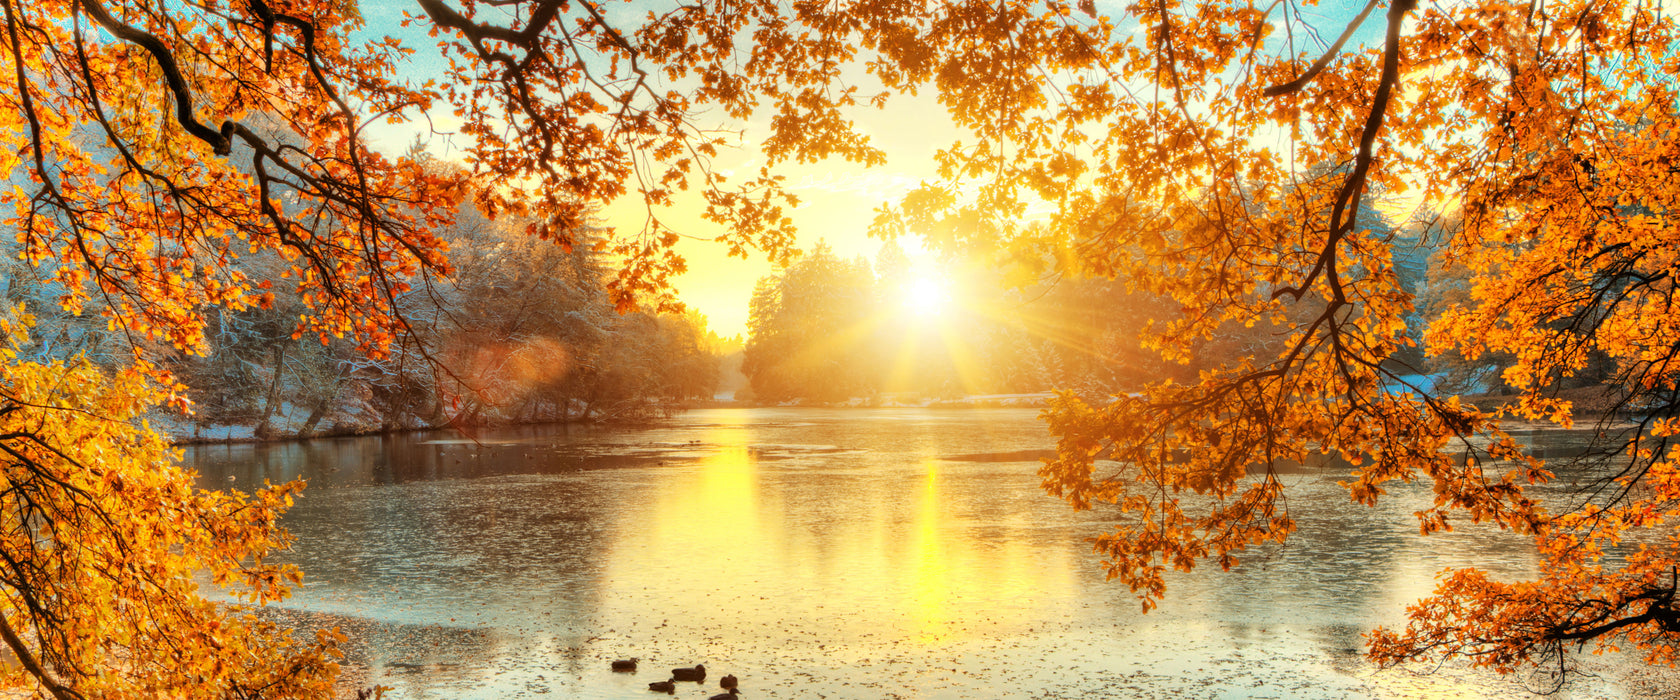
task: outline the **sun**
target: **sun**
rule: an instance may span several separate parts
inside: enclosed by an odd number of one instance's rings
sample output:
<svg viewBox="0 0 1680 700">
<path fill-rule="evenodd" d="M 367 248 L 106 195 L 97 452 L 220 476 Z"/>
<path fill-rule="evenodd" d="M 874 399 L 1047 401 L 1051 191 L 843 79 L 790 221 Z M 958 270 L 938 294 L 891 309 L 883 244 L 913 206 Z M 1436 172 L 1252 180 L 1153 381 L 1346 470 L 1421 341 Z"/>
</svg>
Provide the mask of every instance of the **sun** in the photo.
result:
<svg viewBox="0 0 1680 700">
<path fill-rule="evenodd" d="M 948 286 L 944 280 L 932 277 L 918 277 L 904 287 L 903 303 L 911 313 L 921 316 L 935 316 L 942 313 L 950 303 L 951 297 Z"/>
</svg>

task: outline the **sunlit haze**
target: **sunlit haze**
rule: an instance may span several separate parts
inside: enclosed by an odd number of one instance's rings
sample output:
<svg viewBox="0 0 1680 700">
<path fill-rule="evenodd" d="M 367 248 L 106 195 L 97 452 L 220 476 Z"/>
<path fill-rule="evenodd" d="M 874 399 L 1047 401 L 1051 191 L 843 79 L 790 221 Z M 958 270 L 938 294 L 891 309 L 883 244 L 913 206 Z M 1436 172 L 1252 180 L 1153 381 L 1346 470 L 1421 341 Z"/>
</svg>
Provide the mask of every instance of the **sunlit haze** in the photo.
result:
<svg viewBox="0 0 1680 700">
<path fill-rule="evenodd" d="M 948 285 L 945 281 L 930 277 L 921 277 L 914 280 L 906 287 L 903 300 L 905 307 L 913 313 L 922 316 L 935 316 L 940 314 L 951 301 L 951 295 Z"/>
<path fill-rule="evenodd" d="M 799 230 L 798 247 L 807 250 L 822 240 L 841 258 L 874 257 L 882 243 L 866 233 L 878 207 L 897 200 L 920 183 L 937 179 L 933 165 L 936 149 L 958 137 L 945 112 L 932 96 L 898 95 L 882 108 L 858 106 L 844 110 L 862 134 L 887 155 L 887 165 L 871 167 L 840 161 L 776 164 L 800 204 L 787 213 Z M 713 240 L 725 232 L 724 227 L 703 217 L 707 205 L 698 190 L 673 193 L 670 207 L 650 209 L 631 188 L 631 192 L 600 208 L 597 222 L 628 235 L 642 230 L 651 214 L 684 237 L 676 248 L 687 260 L 687 271 L 673 281 L 677 298 L 706 317 L 709 329 L 727 337 L 746 333 L 749 297 L 757 279 L 777 272 L 759 251 L 750 251 L 746 258 L 731 256 L 726 246 Z M 759 144 L 769 131 L 769 122 L 761 119 L 738 123 L 720 114 L 710 127 L 737 134 L 732 147 L 721 150 L 711 165 L 724 177 L 743 177 L 766 165 Z M 462 159 L 462 140 L 432 135 L 425 121 L 398 125 L 374 124 L 368 135 L 378 149 L 392 155 L 405 151 L 419 138 L 430 152 L 449 161 Z M 434 41 L 417 30 L 399 27 L 404 6 L 399 3 L 364 3 L 372 36 L 392 33 L 412 45 L 425 45 Z M 438 55 L 422 51 L 407 59 L 415 76 L 441 76 L 446 66 Z M 446 113 L 432 115 L 432 127 L 445 131 L 459 126 L 456 118 Z M 914 238 L 898 241 L 915 258 L 923 258 L 921 241 Z"/>
<path fill-rule="evenodd" d="M 888 165 L 872 168 L 841 162 L 781 165 L 792 190 L 802 201 L 789 215 L 799 230 L 799 248 L 808 250 L 819 241 L 826 243 L 841 259 L 874 258 L 883 243 L 866 232 L 879 206 L 896 200 L 923 180 L 933 178 L 932 155 L 936 144 L 948 142 L 954 133 L 938 106 L 911 97 L 890 103 L 887 109 L 858 108 L 854 116 L 873 142 L 888 153 Z M 668 211 L 657 212 L 663 221 L 686 235 L 677 250 L 688 259 L 688 271 L 674 281 L 677 298 L 707 317 L 709 329 L 725 336 L 745 333 L 749 298 L 756 280 L 777 271 L 756 251 L 747 258 L 731 257 L 724 246 L 711 240 L 725 231 L 721 225 L 703 219 L 704 203 L 698 193 L 681 193 Z M 602 222 L 623 231 L 640 231 L 649 211 L 636 197 L 625 197 L 602 210 Z M 753 143 L 763 134 L 750 124 L 744 128 L 742 148 L 721 154 L 718 162 L 732 171 L 751 172 L 764 164 Z M 898 241 L 914 258 L 923 258 L 921 241 L 911 238 Z"/>
</svg>

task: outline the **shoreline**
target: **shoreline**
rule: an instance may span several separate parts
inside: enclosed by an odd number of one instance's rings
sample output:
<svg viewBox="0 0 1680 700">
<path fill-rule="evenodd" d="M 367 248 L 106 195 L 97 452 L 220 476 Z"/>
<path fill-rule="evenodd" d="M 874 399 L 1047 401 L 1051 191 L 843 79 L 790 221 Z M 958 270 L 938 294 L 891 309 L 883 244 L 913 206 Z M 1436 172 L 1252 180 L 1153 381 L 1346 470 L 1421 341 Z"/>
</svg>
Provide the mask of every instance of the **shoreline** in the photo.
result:
<svg viewBox="0 0 1680 700">
<path fill-rule="evenodd" d="M 675 408 L 672 413 L 703 409 L 805 408 L 836 409 L 909 409 L 954 410 L 1004 408 L 1046 408 L 1054 393 L 1005 394 L 907 400 L 860 397 L 830 402 L 795 400 L 780 402 L 722 399 L 692 401 Z M 263 438 L 253 435 L 254 425 L 219 425 L 189 431 L 188 424 L 172 418 L 153 422 L 153 427 L 169 436 L 170 444 L 177 447 L 208 445 L 263 444 L 400 434 L 442 430 L 463 430 L 461 426 L 447 424 L 364 429 L 352 428 L 323 430 L 307 436 L 284 434 Z M 1582 426 L 1606 419 L 1625 421 L 1629 419 L 1622 411 L 1608 417 L 1593 401 L 1577 402 L 1572 413 L 1577 425 L 1569 429 L 1555 424 L 1510 426 L 1515 429 L 1583 430 Z M 585 425 L 627 426 L 655 423 L 658 419 L 607 421 L 535 421 L 478 425 L 467 428 L 489 430 L 528 426 Z M 1518 397 L 1514 395 L 1475 394 L 1461 396 L 1464 401 L 1485 411 L 1495 411 L 1515 402 Z"/>
<path fill-rule="evenodd" d="M 675 408 L 671 414 L 701 409 L 802 408 L 857 409 L 892 408 L 959 409 L 986 408 L 1044 408 L 1052 394 L 1036 395 L 983 395 L 950 399 L 929 399 L 914 402 L 857 398 L 839 402 L 814 402 L 794 401 L 777 403 L 715 399 L 689 402 Z M 181 446 L 302 442 L 318 439 L 390 435 L 439 430 L 461 430 L 457 425 L 414 426 L 362 429 L 328 429 L 305 436 L 284 433 L 266 438 L 254 436 L 252 425 L 217 425 L 195 430 L 188 424 L 168 416 L 164 421 L 153 420 L 153 427 L 168 435 L 173 446 Z M 623 426 L 655 423 L 658 419 L 603 421 L 536 421 L 475 425 L 470 429 L 498 429 L 526 426 L 565 425 L 594 425 Z"/>
<path fill-rule="evenodd" d="M 166 426 L 159 426 L 155 421 L 153 427 L 168 435 L 172 446 L 248 444 L 264 444 L 290 442 L 305 442 L 313 440 L 390 435 L 443 430 L 490 430 L 524 426 L 585 425 L 600 425 L 621 426 L 647 424 L 653 420 L 627 420 L 614 421 L 548 420 L 474 425 L 467 427 L 452 424 L 372 428 L 368 429 L 335 429 L 319 431 L 306 436 L 285 433 L 265 438 L 253 435 L 254 425 L 213 425 L 211 431 L 227 433 L 223 436 L 199 434 L 181 436 Z M 718 407 L 707 405 L 684 405 L 674 410 L 673 413 L 700 408 Z"/>
</svg>

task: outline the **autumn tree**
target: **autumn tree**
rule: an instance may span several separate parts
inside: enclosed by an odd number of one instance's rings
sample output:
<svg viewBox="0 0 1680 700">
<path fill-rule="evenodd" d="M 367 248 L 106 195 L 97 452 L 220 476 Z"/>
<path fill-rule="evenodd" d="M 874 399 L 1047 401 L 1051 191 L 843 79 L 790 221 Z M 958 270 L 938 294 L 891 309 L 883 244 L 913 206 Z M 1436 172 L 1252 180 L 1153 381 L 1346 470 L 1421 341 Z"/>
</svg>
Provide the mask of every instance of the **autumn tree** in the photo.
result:
<svg viewBox="0 0 1680 700">
<path fill-rule="evenodd" d="M 1142 3 L 1120 16 L 1081 18 L 1066 6 L 969 6 L 930 14 L 966 31 L 921 34 L 925 71 L 892 74 L 933 81 L 977 144 L 941 152 L 947 180 L 911 194 L 881 221 L 889 229 L 937 231 L 951 247 L 1043 246 L 1069 269 L 1115 277 L 1180 303 L 1182 315 L 1149 335 L 1166 358 L 1189 362 L 1195 344 L 1237 324 L 1273 323 L 1288 330 L 1275 350 L 1232 359 L 1186 383 L 1164 383 L 1099 406 L 1065 395 L 1048 416 L 1061 449 L 1042 471 L 1046 487 L 1079 508 L 1113 502 L 1129 518 L 1097 541 L 1111 575 L 1138 593 L 1146 610 L 1165 593 L 1165 572 L 1210 560 L 1228 569 L 1248 546 L 1286 539 L 1294 527 L 1274 465 L 1327 452 L 1356 465 L 1345 482 L 1354 503 L 1372 504 L 1392 481 L 1431 481 L 1436 501 L 1417 515 L 1425 536 L 1466 520 L 1531 535 L 1544 561 L 1534 581 L 1501 582 L 1471 568 L 1448 573 L 1436 595 L 1411 608 L 1406 629 L 1373 632 L 1370 654 L 1381 663 L 1455 657 L 1505 672 L 1533 664 L 1567 673 L 1568 651 L 1590 644 L 1641 648 L 1651 662 L 1671 662 L 1678 630 L 1673 434 L 1677 409 L 1672 294 L 1676 36 L 1672 18 L 1643 3 L 1469 3 L 1449 7 L 1373 0 L 1334 27 L 1316 26 L 1298 4 Z M 1444 264 L 1466 266 L 1470 294 L 1422 333 L 1429 346 L 1475 359 L 1496 352 L 1513 358 L 1501 379 L 1522 393 L 1520 402 L 1499 412 L 1482 412 L 1414 381 L 1401 359 L 1416 342 L 1415 292 L 1397 270 L 1404 242 L 1358 215 L 1378 194 L 1462 207 L 1464 224 L 1442 242 Z M 1593 486 L 1569 502 L 1540 504 L 1524 488 L 1552 474 L 1500 427 L 1505 416 L 1573 424 L 1571 406 L 1553 391 L 1595 361 L 1608 363 L 1617 406 L 1635 413 L 1631 427 L 1600 414 L 1608 459 L 1586 465 Z M 1053 235 L 1016 235 L 1010 221 L 1032 200 L 1054 202 Z M 989 79 L 961 82 L 956 67 Z"/>
<path fill-rule="evenodd" d="M 6 564 L 0 574 L 6 609 L 0 620 L 0 635 L 16 662 L 6 666 L 4 680 L 59 700 L 100 697 L 216 697 L 277 698 L 330 695 L 337 673 L 337 631 L 323 631 L 307 643 L 294 640 L 288 630 L 258 618 L 243 606 L 227 609 L 200 596 L 198 576 L 205 574 L 249 602 L 279 601 L 298 580 L 297 569 L 264 561 L 291 539 L 274 524 L 302 483 L 262 489 L 250 495 L 196 490 L 163 437 L 139 424 L 138 416 L 155 404 L 176 399 L 170 386 L 159 384 L 142 365 L 109 375 L 81 356 L 67 362 L 20 359 L 33 318 L 13 306 L 0 319 L 0 470 L 5 482 L 5 508 L 0 513 L 0 548 Z"/>
</svg>

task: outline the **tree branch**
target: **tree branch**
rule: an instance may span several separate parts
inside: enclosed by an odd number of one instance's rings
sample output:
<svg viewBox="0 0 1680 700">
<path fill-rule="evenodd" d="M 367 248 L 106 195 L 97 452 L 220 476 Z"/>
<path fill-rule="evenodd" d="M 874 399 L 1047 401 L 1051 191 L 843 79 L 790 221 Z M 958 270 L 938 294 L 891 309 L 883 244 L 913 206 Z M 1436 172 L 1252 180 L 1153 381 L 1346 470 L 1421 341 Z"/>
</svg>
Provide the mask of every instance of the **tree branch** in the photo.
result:
<svg viewBox="0 0 1680 700">
<path fill-rule="evenodd" d="M 79 0 L 78 4 L 92 19 L 117 38 L 140 46 L 151 54 L 163 73 L 175 102 L 177 120 L 189 133 L 210 145 L 216 155 L 228 155 L 231 151 L 232 121 L 224 121 L 219 132 L 199 122 L 194 114 L 192 93 L 170 49 L 156 36 L 122 23 L 108 13 L 98 0 Z"/>
<path fill-rule="evenodd" d="M 1300 90 L 1314 79 L 1340 51 L 1345 44 L 1379 4 L 1381 0 L 1369 0 L 1363 10 L 1351 21 L 1337 40 L 1304 74 L 1290 82 L 1269 87 L 1262 93 L 1268 97 L 1274 97 Z"/>
<path fill-rule="evenodd" d="M 32 653 L 6 620 L 4 615 L 0 615 L 0 635 L 25 669 L 39 681 L 52 695 L 57 700 L 85 700 L 85 696 L 71 688 L 63 685 L 44 669 Z"/>
<path fill-rule="evenodd" d="M 1374 161 L 1375 140 L 1384 122 L 1387 108 L 1399 79 L 1400 28 L 1405 14 L 1416 6 L 1416 0 L 1394 0 L 1389 11 L 1382 72 L 1372 106 L 1360 136 L 1360 145 L 1353 170 L 1340 188 L 1332 214 L 1328 237 L 1315 265 L 1299 286 L 1279 288 L 1270 295 L 1273 300 L 1288 295 L 1298 301 L 1322 272 L 1328 278 L 1334 302 L 1345 301 L 1336 267 L 1336 248 L 1343 237 L 1351 231 L 1356 221 L 1368 172 Z"/>
</svg>

